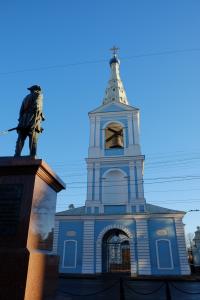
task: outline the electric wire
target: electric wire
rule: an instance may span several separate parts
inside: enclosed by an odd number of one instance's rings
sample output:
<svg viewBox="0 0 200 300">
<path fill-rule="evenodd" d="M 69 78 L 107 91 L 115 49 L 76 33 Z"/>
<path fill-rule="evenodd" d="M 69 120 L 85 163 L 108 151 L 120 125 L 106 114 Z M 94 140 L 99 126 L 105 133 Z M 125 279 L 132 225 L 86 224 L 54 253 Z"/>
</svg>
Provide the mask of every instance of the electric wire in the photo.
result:
<svg viewBox="0 0 200 300">
<path fill-rule="evenodd" d="M 172 167 L 181 167 L 186 169 L 184 170 L 191 170 L 191 165 L 195 164 L 197 167 L 200 159 L 199 154 L 200 150 L 196 150 L 192 152 L 179 151 L 168 153 L 161 153 L 149 155 L 148 161 L 146 158 L 145 171 L 153 167 L 158 168 L 165 166 L 171 170 Z M 64 194 L 58 196 L 58 201 L 57 210 L 66 209 L 66 205 L 62 204 L 64 197 L 66 198 L 78 196 L 82 195 L 86 195 L 86 187 L 87 181 L 77 180 L 73 181 L 67 182 L 67 191 L 64 192 Z M 150 184 L 157 185 L 157 183 L 170 183 L 177 182 L 184 183 L 187 179 L 188 183 L 193 183 L 193 181 L 200 178 L 198 174 L 192 174 L 188 175 L 170 176 L 148 177 L 140 180 L 145 185 Z M 176 199 L 170 199 L 168 198 L 164 200 L 162 199 L 148 201 L 153 204 L 170 204 L 175 203 L 178 205 L 184 204 L 184 207 L 193 204 L 197 204 L 200 200 L 199 198 L 193 198 L 189 198 L 183 199 L 178 198 Z M 145 191 L 145 194 L 149 193 L 182 192 L 199 191 L 200 189 L 192 187 L 193 188 L 181 189 L 174 189 L 150 190 Z M 61 177 L 65 176 L 70 178 L 74 176 L 75 177 L 86 177 L 87 173 L 86 171 L 79 173 L 81 172 L 72 172 L 65 174 Z M 78 167 L 77 171 L 84 168 L 86 169 L 86 162 L 79 160 L 74 163 L 70 162 L 70 165 Z M 67 163 L 59 162 L 59 167 L 67 167 Z M 92 185 L 88 184 L 88 188 L 97 188 L 101 185 Z M 74 194 L 72 193 L 76 190 L 83 190 L 83 192 Z M 71 200 L 76 202 L 76 205 L 85 205 L 82 203 L 77 203 L 77 201 Z M 121 181 L 117 185 L 118 187 L 120 183 L 124 187 L 123 181 Z M 140 183 L 139 178 L 137 183 Z M 129 183 L 131 181 L 129 177 Z M 109 186 L 115 186 L 114 184 Z M 115 194 L 115 192 L 110 194 Z M 108 187 L 108 184 L 105 186 Z"/>
<path fill-rule="evenodd" d="M 75 67 L 75 66 L 91 64 L 102 63 L 107 62 L 107 59 L 98 59 L 96 60 L 90 60 L 75 62 L 57 65 L 53 65 L 40 67 L 28 68 L 19 70 L 3 72 L 0 72 L 0 75 L 5 75 L 21 73 L 28 72 L 37 71 L 41 71 L 57 69 L 62 69 L 70 67 Z M 150 57 L 157 56 L 161 56 L 179 54 L 195 52 L 200 52 L 200 48 L 192 48 L 188 49 L 183 49 L 171 50 L 161 51 L 149 53 L 138 54 L 125 57 L 121 57 L 120 60 L 130 60 L 140 58 Z"/>
</svg>

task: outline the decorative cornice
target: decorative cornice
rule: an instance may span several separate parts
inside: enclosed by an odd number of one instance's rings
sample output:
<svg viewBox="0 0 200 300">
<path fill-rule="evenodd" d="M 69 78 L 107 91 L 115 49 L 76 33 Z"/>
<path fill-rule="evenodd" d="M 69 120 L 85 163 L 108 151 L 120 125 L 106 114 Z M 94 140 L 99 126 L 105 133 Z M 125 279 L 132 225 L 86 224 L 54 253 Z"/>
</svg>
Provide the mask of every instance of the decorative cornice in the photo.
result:
<svg viewBox="0 0 200 300">
<path fill-rule="evenodd" d="M 57 176 L 45 162 L 41 160 L 41 162 L 40 166 L 39 166 L 36 174 L 49 185 L 57 192 L 61 191 L 61 190 L 66 188 L 66 186 L 64 182 Z"/>
<path fill-rule="evenodd" d="M 87 163 L 97 162 L 98 161 L 102 163 L 103 162 L 109 162 L 107 163 L 112 162 L 110 163 L 117 162 L 130 162 L 130 160 L 136 160 L 138 161 L 146 159 L 144 155 L 138 155 L 136 156 L 120 156 L 104 157 L 88 158 L 85 159 Z"/>
<path fill-rule="evenodd" d="M 125 109 L 120 111 L 109 111 L 109 114 L 110 116 L 114 116 L 125 115 L 130 114 L 130 111 L 133 115 L 137 115 L 139 111 L 139 109 L 135 107 L 128 105 L 127 105 L 120 103 L 113 103 L 116 105 L 123 107 L 125 107 Z M 99 116 L 101 117 L 105 115 L 106 117 L 108 114 L 108 112 L 103 111 L 99 111 L 102 109 L 106 109 L 105 108 L 110 105 L 110 103 L 103 105 L 94 110 L 89 112 L 88 114 L 91 119 L 94 115 L 95 113 L 95 116 Z"/>
<path fill-rule="evenodd" d="M 42 159 L 38 159 L 30 157 L 31 156 L 22 156 L 20 157 L 0 157 L 0 175 L 4 176 L 7 175 L 36 175 L 38 176 L 49 185 L 57 192 L 61 190 L 66 188 L 65 184 L 52 170 Z"/>
<path fill-rule="evenodd" d="M 104 214 L 100 215 L 70 215 L 57 215 L 55 216 L 56 220 L 117 220 L 140 220 L 144 219 L 143 220 L 162 218 L 179 218 L 181 219 L 184 215 L 184 213 L 138 213 L 134 213 L 136 214 L 111 215 Z"/>
</svg>

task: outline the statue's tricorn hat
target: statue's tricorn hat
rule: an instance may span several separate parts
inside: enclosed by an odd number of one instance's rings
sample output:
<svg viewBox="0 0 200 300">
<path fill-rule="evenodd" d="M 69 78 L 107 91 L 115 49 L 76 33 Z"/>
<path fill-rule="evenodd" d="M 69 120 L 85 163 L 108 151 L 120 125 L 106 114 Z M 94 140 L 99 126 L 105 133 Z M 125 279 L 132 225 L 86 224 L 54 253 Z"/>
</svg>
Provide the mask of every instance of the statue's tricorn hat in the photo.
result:
<svg viewBox="0 0 200 300">
<path fill-rule="evenodd" d="M 38 85 L 34 85 L 28 88 L 27 89 L 31 91 L 33 91 L 38 90 L 36 91 L 41 91 L 41 87 Z"/>
</svg>

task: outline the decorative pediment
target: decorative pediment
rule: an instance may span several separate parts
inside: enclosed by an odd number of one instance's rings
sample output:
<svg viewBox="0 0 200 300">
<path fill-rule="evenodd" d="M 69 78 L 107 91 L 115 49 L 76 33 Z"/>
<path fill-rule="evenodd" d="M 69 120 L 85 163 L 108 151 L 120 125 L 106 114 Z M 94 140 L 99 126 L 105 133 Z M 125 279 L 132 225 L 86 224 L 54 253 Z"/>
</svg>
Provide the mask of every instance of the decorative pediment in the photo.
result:
<svg viewBox="0 0 200 300">
<path fill-rule="evenodd" d="M 109 104 L 102 105 L 89 113 L 90 114 L 95 113 L 99 113 L 114 112 L 131 111 L 135 111 L 139 109 L 137 108 L 126 104 L 118 103 L 107 103 Z"/>
</svg>

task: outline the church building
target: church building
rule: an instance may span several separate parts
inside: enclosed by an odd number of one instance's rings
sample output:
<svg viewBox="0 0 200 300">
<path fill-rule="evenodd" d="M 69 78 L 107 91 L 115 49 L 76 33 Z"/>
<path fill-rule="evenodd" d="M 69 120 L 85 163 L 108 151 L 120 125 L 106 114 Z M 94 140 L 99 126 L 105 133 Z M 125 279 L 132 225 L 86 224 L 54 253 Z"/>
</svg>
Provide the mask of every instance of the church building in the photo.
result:
<svg viewBox="0 0 200 300">
<path fill-rule="evenodd" d="M 87 194 L 85 206 L 79 207 L 56 213 L 55 222 L 53 251 L 60 256 L 60 273 L 95 274 L 118 272 L 127 273 L 132 276 L 145 275 L 186 275 L 190 274 L 185 244 L 184 227 L 182 220 L 185 212 L 165 208 L 147 203 L 144 196 L 143 183 L 144 156 L 141 151 L 140 142 L 140 128 L 139 109 L 129 104 L 123 84 L 120 77 L 120 63 L 115 50 L 110 62 L 110 68 L 111 74 L 101 106 L 89 112 L 90 126 L 90 137 L 87 162 Z"/>
</svg>

